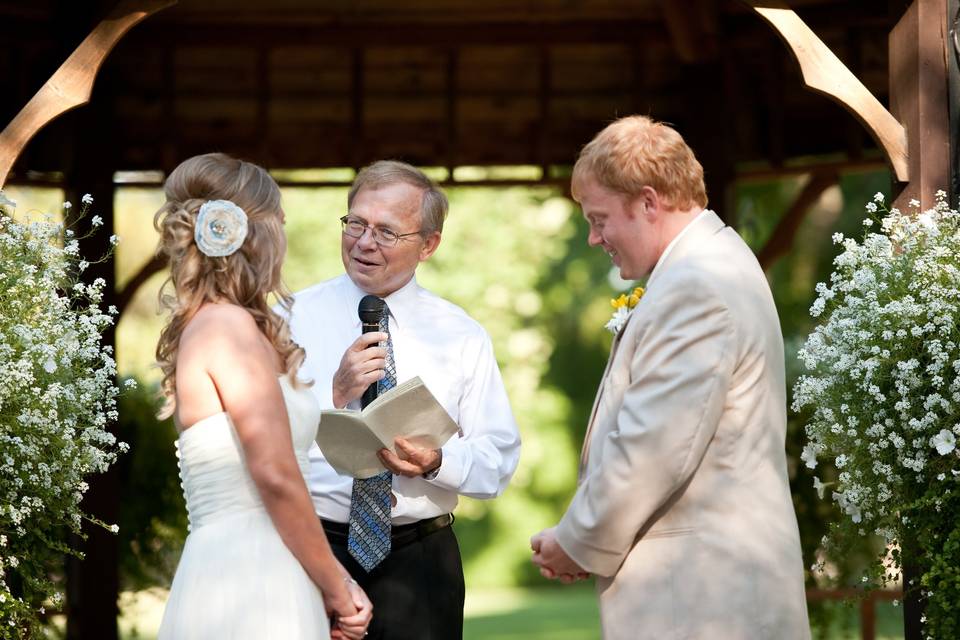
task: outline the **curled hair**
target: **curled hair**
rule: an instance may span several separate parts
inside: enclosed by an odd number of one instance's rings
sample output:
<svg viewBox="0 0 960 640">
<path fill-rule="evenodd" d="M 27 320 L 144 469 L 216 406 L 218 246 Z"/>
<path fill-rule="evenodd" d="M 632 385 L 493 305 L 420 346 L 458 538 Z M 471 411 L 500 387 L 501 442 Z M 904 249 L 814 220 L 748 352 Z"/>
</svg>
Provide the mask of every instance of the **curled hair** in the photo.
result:
<svg viewBox="0 0 960 640">
<path fill-rule="evenodd" d="M 274 293 L 287 313 L 291 309 L 293 298 L 282 282 L 280 276 L 285 247 L 280 189 L 273 179 L 262 167 L 218 153 L 211 153 L 188 158 L 172 172 L 164 183 L 165 204 L 154 215 L 154 225 L 160 235 L 158 253 L 167 257 L 171 274 L 160 290 L 160 306 L 170 312 L 170 317 L 160 336 L 155 355 L 163 374 L 161 390 L 167 402 L 159 414 L 163 417 L 171 415 L 175 407 L 177 354 L 182 331 L 203 304 L 209 302 L 228 302 L 245 308 L 282 358 L 286 373 L 295 381 L 297 371 L 304 358 L 304 351 L 292 340 L 288 325 L 267 303 L 268 294 Z M 211 257 L 201 253 L 194 241 L 194 229 L 199 208 L 204 202 L 217 199 L 230 200 L 244 210 L 248 219 L 248 233 L 242 246 L 230 256 Z"/>
<path fill-rule="evenodd" d="M 575 199 L 585 180 L 592 178 L 605 188 L 629 196 L 637 195 L 645 185 L 656 190 L 670 208 L 685 210 L 695 206 L 706 207 L 707 199 L 702 166 L 678 132 L 669 126 L 644 116 L 628 116 L 611 123 L 581 150 L 573 170 L 572 189 Z"/>
<path fill-rule="evenodd" d="M 406 184 L 423 190 L 420 210 L 421 218 L 420 236 L 426 237 L 435 232 L 441 232 L 448 210 L 448 201 L 446 196 L 437 184 L 420 170 L 413 166 L 403 162 L 391 160 L 381 160 L 362 168 L 355 178 L 348 193 L 348 208 L 352 206 L 354 199 L 361 190 L 368 189 L 374 190 L 399 183 Z"/>
</svg>

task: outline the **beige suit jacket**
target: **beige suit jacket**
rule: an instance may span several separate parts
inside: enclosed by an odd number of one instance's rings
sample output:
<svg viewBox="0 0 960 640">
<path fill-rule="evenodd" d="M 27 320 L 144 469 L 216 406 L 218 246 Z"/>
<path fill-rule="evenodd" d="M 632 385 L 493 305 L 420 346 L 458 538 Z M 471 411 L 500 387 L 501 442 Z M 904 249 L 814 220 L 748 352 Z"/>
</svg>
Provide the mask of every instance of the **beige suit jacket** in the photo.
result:
<svg viewBox="0 0 960 640">
<path fill-rule="evenodd" d="M 578 489 L 556 532 L 560 545 L 580 566 L 597 575 L 603 633 L 606 640 L 668 639 L 807 639 L 809 635 L 799 534 L 789 489 L 784 447 L 786 427 L 784 349 L 777 313 L 765 275 L 745 242 L 710 211 L 689 226 L 648 282 L 647 291 L 614 343 L 587 432 Z"/>
</svg>

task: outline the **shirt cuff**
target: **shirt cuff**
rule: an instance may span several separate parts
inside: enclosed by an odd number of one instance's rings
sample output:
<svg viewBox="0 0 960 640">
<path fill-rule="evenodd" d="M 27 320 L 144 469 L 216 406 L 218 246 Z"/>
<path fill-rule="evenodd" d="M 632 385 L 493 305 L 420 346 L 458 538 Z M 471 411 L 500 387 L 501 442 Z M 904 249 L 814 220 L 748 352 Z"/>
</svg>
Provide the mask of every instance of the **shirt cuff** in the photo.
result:
<svg viewBox="0 0 960 640">
<path fill-rule="evenodd" d="M 443 453 L 442 449 L 443 448 L 439 449 L 440 463 L 436 468 L 421 475 L 422 478 L 428 480 L 434 480 L 437 476 L 443 464 Z"/>
<path fill-rule="evenodd" d="M 450 491 L 458 492 L 460 487 L 463 466 L 461 454 L 458 447 L 454 444 L 454 441 L 450 441 L 440 449 L 442 457 L 441 464 L 433 473 L 432 479 L 428 474 L 422 477 L 428 482 Z"/>
</svg>

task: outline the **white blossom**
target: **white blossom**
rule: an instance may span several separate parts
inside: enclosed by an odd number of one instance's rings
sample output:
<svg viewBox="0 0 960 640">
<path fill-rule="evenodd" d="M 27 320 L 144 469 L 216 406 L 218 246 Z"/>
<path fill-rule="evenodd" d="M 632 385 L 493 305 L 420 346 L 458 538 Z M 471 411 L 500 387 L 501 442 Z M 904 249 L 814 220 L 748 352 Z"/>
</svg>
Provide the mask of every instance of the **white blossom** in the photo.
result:
<svg viewBox="0 0 960 640">
<path fill-rule="evenodd" d="M 91 194 L 87 193 L 82 196 L 81 201 L 83 204 L 88 205 L 92 204 L 94 200 Z"/>
<path fill-rule="evenodd" d="M 956 438 L 952 432 L 946 429 L 944 429 L 930 439 L 930 446 L 934 447 L 941 456 L 951 453 L 956 447 Z"/>
</svg>

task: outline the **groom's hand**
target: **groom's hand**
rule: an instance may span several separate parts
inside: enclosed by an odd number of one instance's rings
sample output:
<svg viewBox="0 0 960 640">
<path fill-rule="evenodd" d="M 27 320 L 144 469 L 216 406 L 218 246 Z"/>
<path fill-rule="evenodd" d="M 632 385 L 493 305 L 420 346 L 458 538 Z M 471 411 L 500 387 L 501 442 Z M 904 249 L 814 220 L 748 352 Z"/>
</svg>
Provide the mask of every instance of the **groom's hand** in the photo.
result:
<svg viewBox="0 0 960 640">
<path fill-rule="evenodd" d="M 533 536 L 530 541 L 532 552 L 533 550 L 532 562 L 538 566 L 543 577 L 550 579 L 558 579 L 565 584 L 569 584 L 578 580 L 589 578 L 590 574 L 569 557 L 556 540 L 554 528 L 549 528 Z"/>
<path fill-rule="evenodd" d="M 332 398 L 335 408 L 343 408 L 350 402 L 360 398 L 369 385 L 382 379 L 385 375 L 386 349 L 372 345 L 388 339 L 388 334 L 380 332 L 371 332 L 362 335 L 347 349 L 342 358 L 338 369 L 333 377 L 332 388 Z"/>
</svg>

